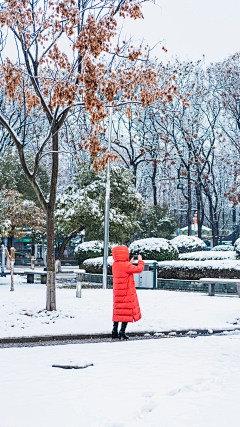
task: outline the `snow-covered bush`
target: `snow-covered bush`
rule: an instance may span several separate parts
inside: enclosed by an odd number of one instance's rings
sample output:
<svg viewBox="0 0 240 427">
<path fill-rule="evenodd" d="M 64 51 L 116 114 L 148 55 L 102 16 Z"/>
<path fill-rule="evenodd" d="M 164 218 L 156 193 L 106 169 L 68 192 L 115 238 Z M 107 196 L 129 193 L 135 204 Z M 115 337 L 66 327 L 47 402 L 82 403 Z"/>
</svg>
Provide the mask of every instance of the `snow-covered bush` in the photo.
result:
<svg viewBox="0 0 240 427">
<path fill-rule="evenodd" d="M 158 261 L 171 260 L 177 260 L 179 256 L 177 248 L 168 240 L 163 238 L 148 238 L 135 241 L 130 245 L 129 250 L 130 254 L 130 258 L 135 255 L 141 254 L 144 260 L 154 260 Z"/>
<path fill-rule="evenodd" d="M 180 235 L 171 240 L 171 243 L 177 247 L 179 252 L 180 253 L 184 253 L 200 251 L 206 250 L 206 245 L 201 239 L 197 238 L 199 237 L 191 236 Z"/>
<path fill-rule="evenodd" d="M 196 252 L 180 254 L 179 257 L 182 260 L 194 260 L 198 261 L 211 260 L 232 259 L 236 259 L 236 255 L 235 251 L 200 251 Z"/>
<path fill-rule="evenodd" d="M 240 238 L 239 238 L 235 241 L 234 248 L 234 249 L 236 252 L 237 257 L 239 257 L 240 255 Z"/>
<path fill-rule="evenodd" d="M 235 246 L 229 245 L 219 245 L 214 247 L 210 250 L 213 251 L 233 251 L 235 250 L 234 247 Z"/>
<path fill-rule="evenodd" d="M 97 257 L 99 258 L 94 258 L 85 260 L 83 263 L 84 268 L 86 271 L 86 273 L 98 274 L 102 274 L 103 272 L 103 257 Z M 112 275 L 112 265 L 114 261 L 112 256 L 108 256 L 108 275 Z"/>
<path fill-rule="evenodd" d="M 158 273 L 158 278 L 169 279 L 194 280 L 198 280 L 201 278 L 236 278 L 240 279 L 240 261 L 232 260 L 224 259 L 226 260 L 217 260 L 195 261 L 188 261 L 184 260 L 174 261 L 169 261 L 159 262 L 157 267 Z"/>
<path fill-rule="evenodd" d="M 76 246 L 75 251 L 75 258 L 79 266 L 83 263 L 83 261 L 87 259 L 100 257 L 103 256 L 104 252 L 104 243 L 101 241 L 95 240 L 93 241 L 85 242 L 80 244 Z M 108 255 L 112 255 L 111 254 L 113 247 L 117 246 L 116 244 L 110 243 L 109 242 L 108 249 Z"/>
<path fill-rule="evenodd" d="M 95 258 L 103 256 L 103 242 L 95 240 L 96 241 L 85 242 L 80 244 L 76 246 L 75 251 L 75 258 L 79 266 L 87 259 L 91 258 Z"/>
</svg>

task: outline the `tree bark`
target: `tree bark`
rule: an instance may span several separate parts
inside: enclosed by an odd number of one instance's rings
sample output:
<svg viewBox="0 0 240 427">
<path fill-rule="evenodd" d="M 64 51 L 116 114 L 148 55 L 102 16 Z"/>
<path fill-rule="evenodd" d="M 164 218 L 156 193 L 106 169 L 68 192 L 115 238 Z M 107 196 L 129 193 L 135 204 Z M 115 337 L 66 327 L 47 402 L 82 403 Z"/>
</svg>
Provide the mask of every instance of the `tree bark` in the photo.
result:
<svg viewBox="0 0 240 427">
<path fill-rule="evenodd" d="M 153 198 L 154 206 L 157 206 L 157 194 L 156 179 L 157 167 L 153 167 L 153 174 L 151 178 L 153 191 Z"/>
<path fill-rule="evenodd" d="M 56 310 L 56 301 L 55 278 L 55 269 L 54 230 L 54 214 L 57 188 L 58 168 L 59 161 L 58 160 L 58 131 L 59 129 L 57 125 L 53 130 L 52 145 L 53 152 L 52 155 L 52 168 L 51 183 L 49 201 L 47 205 L 47 213 L 46 211 L 47 219 L 47 296 L 46 309 L 49 311 Z"/>
<path fill-rule="evenodd" d="M 47 298 L 46 309 L 49 311 L 56 310 L 56 303 L 55 280 L 55 265 L 54 242 L 54 210 L 49 209 L 47 213 Z"/>
<path fill-rule="evenodd" d="M 191 236 L 192 234 L 192 198 L 191 187 L 190 172 L 188 171 L 188 205 L 187 217 L 188 223 L 188 236 Z"/>
<path fill-rule="evenodd" d="M 202 239 L 202 230 L 203 220 L 202 210 L 201 190 L 201 188 L 199 182 L 196 187 L 196 191 L 197 205 L 197 214 L 198 232 L 198 238 Z"/>
</svg>

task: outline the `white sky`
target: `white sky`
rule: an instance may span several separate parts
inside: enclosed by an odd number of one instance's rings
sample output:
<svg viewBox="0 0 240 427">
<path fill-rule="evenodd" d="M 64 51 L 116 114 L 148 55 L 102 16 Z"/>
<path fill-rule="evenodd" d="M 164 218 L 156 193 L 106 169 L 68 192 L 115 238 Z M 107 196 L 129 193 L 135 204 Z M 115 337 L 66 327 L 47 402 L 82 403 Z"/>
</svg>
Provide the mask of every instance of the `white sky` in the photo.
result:
<svg viewBox="0 0 240 427">
<path fill-rule="evenodd" d="M 156 5 L 146 3 L 143 7 L 145 19 L 136 21 L 128 20 L 124 26 L 124 33 L 134 36 L 134 40 L 140 40 L 144 37 L 150 46 L 154 46 L 158 41 L 165 40 L 164 44 L 168 50 L 167 55 L 162 51 L 161 47 L 156 48 L 154 52 L 157 57 L 170 59 L 177 56 L 182 60 L 192 59 L 195 60 L 202 59 L 203 53 L 207 63 L 219 61 L 240 50 L 240 0 L 156 0 Z"/>
<path fill-rule="evenodd" d="M 162 44 L 156 47 L 152 55 L 164 61 L 178 56 L 182 60 L 197 60 L 202 58 L 204 53 L 206 63 L 222 60 L 240 50 L 240 0 L 156 0 L 156 5 L 149 2 L 143 5 L 144 20 L 138 20 L 128 19 L 123 21 L 122 39 L 127 39 L 132 36 L 137 46 L 143 39 L 152 47 L 161 40 Z M 17 53 L 13 37 L 11 37 L 5 50 L 3 56 L 13 59 L 17 58 Z M 162 51 L 163 44 L 168 50 L 167 54 Z"/>
</svg>

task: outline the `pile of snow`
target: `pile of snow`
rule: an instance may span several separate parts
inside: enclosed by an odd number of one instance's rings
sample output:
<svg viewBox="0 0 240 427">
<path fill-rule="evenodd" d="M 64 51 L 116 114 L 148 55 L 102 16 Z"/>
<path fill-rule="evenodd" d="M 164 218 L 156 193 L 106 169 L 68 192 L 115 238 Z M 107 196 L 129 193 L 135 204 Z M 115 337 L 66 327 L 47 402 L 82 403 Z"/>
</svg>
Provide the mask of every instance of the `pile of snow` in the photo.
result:
<svg viewBox="0 0 240 427">
<path fill-rule="evenodd" d="M 200 251 L 206 250 L 206 245 L 201 239 L 197 238 L 199 237 L 191 236 L 180 235 L 176 237 L 170 242 L 178 248 L 179 253 L 184 253 Z"/>
<path fill-rule="evenodd" d="M 129 248 L 130 257 L 140 254 L 142 255 L 143 259 L 148 260 L 155 260 L 159 261 L 168 260 L 176 260 L 179 256 L 177 248 L 173 245 L 171 241 L 163 238 L 145 238 L 147 239 L 142 239 L 132 242 Z"/>
<path fill-rule="evenodd" d="M 217 250 L 219 251 L 201 251 L 189 253 L 184 253 L 179 255 L 180 260 L 197 260 L 201 261 L 208 260 L 216 260 L 231 259 L 235 260 L 236 259 L 236 255 L 235 251 L 223 251 Z"/>
<path fill-rule="evenodd" d="M 210 250 L 213 251 L 234 251 L 234 246 L 230 245 L 219 245 L 214 247 Z"/>
</svg>

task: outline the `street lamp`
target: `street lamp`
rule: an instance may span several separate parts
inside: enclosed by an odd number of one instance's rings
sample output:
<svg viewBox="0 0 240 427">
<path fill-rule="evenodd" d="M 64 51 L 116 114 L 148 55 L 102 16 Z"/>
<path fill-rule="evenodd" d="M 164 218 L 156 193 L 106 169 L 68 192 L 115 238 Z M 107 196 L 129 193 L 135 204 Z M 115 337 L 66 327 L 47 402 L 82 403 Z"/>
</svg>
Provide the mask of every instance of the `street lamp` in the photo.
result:
<svg viewBox="0 0 240 427">
<path fill-rule="evenodd" d="M 107 289 L 107 281 L 108 253 L 109 231 L 109 218 L 110 198 L 110 194 L 111 190 L 110 183 L 110 159 L 108 159 L 107 168 L 106 192 L 105 201 L 105 209 L 104 232 L 104 246 L 103 269 L 103 289 Z M 112 112 L 114 107 L 110 105 L 109 128 L 108 149 L 109 155 L 111 152 L 111 147 L 112 125 Z M 117 95 L 114 98 L 114 100 L 119 100 L 120 96 L 121 98 L 122 91 L 118 91 Z"/>
</svg>

